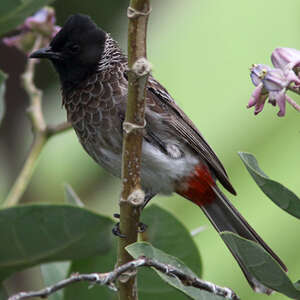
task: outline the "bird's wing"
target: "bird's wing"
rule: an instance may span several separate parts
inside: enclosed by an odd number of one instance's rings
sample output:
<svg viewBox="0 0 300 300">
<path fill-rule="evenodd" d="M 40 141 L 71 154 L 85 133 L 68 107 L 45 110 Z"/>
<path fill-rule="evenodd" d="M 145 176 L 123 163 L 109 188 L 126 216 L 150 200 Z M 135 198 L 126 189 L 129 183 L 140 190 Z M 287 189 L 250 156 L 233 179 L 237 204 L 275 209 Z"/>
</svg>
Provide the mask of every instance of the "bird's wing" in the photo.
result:
<svg viewBox="0 0 300 300">
<path fill-rule="evenodd" d="M 165 122 L 176 131 L 181 138 L 197 152 L 204 161 L 210 166 L 217 178 L 226 189 L 233 194 L 237 194 L 230 182 L 224 167 L 214 152 L 205 140 L 199 131 L 190 119 L 186 115 L 176 104 L 165 88 L 151 76 L 149 75 L 147 95 L 147 102 L 152 102 L 151 109 L 155 110 L 155 101 L 159 107 L 162 104 L 172 113 L 166 114 Z"/>
</svg>

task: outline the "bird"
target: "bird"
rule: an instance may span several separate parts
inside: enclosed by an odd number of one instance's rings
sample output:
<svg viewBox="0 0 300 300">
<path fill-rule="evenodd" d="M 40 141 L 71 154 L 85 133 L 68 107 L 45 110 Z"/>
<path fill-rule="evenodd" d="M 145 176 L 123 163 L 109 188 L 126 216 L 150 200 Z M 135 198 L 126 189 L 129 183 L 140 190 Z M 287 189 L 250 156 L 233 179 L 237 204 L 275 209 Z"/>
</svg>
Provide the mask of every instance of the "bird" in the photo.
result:
<svg viewBox="0 0 300 300">
<path fill-rule="evenodd" d="M 61 85 L 62 97 L 62 103 L 66 110 L 68 120 L 72 125 L 83 148 L 96 162 L 114 176 L 121 177 L 122 149 L 123 130 L 122 125 L 125 119 L 128 88 L 128 64 L 127 57 L 123 52 L 116 41 L 106 32 L 96 25 L 90 17 L 82 14 L 76 14 L 69 17 L 62 28 L 51 41 L 48 47 L 39 49 L 31 54 L 29 58 L 46 59 L 50 60 L 58 74 Z M 166 89 L 150 74 L 148 78 L 146 89 L 145 124 L 143 135 L 141 163 L 141 184 L 145 194 L 145 201 L 144 206 L 157 194 L 169 195 L 175 192 L 200 207 L 215 229 L 219 232 L 229 231 L 258 244 L 276 260 L 284 271 L 288 270 L 280 259 L 253 229 L 227 198 L 218 186 L 217 181 L 231 194 L 237 195 L 231 183 L 224 167 L 213 150 L 193 123 L 179 107 Z M 248 271 L 243 260 L 238 256 L 234 254 L 230 245 L 226 244 L 239 265 L 250 285 L 255 291 L 270 294 L 273 290 L 263 285 L 253 274 Z"/>
</svg>

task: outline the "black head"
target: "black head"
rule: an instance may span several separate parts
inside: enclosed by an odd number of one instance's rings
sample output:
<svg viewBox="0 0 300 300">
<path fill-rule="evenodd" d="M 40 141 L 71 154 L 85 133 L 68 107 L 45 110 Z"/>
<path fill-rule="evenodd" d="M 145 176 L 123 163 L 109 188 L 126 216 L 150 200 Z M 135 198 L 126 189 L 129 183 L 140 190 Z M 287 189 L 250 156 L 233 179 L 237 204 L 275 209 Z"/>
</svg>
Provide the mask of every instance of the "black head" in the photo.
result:
<svg viewBox="0 0 300 300">
<path fill-rule="evenodd" d="M 40 49 L 30 55 L 30 58 L 45 58 L 50 59 L 59 74 L 62 85 L 64 89 L 69 89 L 76 86 L 94 72 L 96 71 L 99 62 L 103 53 L 106 36 L 106 33 L 102 30 L 87 16 L 78 14 L 69 17 L 64 26 L 53 39 L 50 44 L 49 47 Z"/>
</svg>

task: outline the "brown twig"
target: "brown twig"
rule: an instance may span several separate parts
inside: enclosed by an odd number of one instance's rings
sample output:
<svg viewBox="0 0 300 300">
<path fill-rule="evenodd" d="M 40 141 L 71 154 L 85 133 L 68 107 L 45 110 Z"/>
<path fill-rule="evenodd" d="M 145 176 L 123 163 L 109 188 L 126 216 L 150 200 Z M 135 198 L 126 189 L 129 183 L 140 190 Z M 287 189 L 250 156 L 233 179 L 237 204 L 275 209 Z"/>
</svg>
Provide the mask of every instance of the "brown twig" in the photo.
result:
<svg viewBox="0 0 300 300">
<path fill-rule="evenodd" d="M 71 124 L 68 122 L 64 122 L 59 124 L 53 125 L 48 125 L 47 128 L 47 135 L 49 138 L 57 134 L 62 133 L 70 129 L 71 128 Z"/>
<path fill-rule="evenodd" d="M 49 138 L 70 128 L 69 123 L 64 123 L 54 126 L 47 126 L 44 117 L 42 110 L 42 94 L 41 90 L 37 89 L 34 83 L 35 66 L 39 60 L 28 60 L 25 70 L 22 76 L 23 85 L 25 90 L 29 97 L 30 104 L 28 110 L 27 109 L 28 116 L 31 122 L 34 139 L 30 150 L 23 166 L 7 197 L 2 204 L 3 207 L 9 207 L 17 204 L 20 200 L 29 183 L 35 168 L 37 160 L 44 146 Z M 32 52 L 40 48 L 42 44 L 42 36 L 38 36 L 33 47 Z"/>
<path fill-rule="evenodd" d="M 123 187 L 120 202 L 120 231 L 125 237 L 119 239 L 117 265 L 122 265 L 132 260 L 132 258 L 125 249 L 126 246 L 137 241 L 137 236 L 140 213 L 141 208 L 144 201 L 144 193 L 141 189 L 140 179 L 141 157 L 143 134 L 144 127 L 145 95 L 146 85 L 150 71 L 150 65 L 146 59 L 146 36 L 148 17 L 150 10 L 150 5 L 149 0 L 131 0 L 128 10 L 129 25 L 128 26 L 128 100 L 125 121 L 123 124 L 124 135 L 123 144 L 122 167 L 122 179 Z M 122 280 L 118 283 L 120 300 L 137 300 L 136 278 L 135 274 L 130 274 L 126 277 L 122 276 Z"/>
<path fill-rule="evenodd" d="M 218 286 L 212 283 L 187 274 L 171 265 L 164 264 L 152 259 L 141 257 L 116 268 L 116 269 L 110 272 L 106 273 L 78 274 L 74 274 L 69 278 L 62 280 L 51 286 L 45 288 L 39 291 L 21 292 L 10 297 L 8 300 L 18 300 L 35 297 L 40 297 L 44 298 L 63 288 L 76 282 L 86 281 L 94 284 L 105 285 L 114 290 L 116 290 L 115 283 L 118 278 L 125 273 L 135 273 L 137 268 L 143 266 L 152 267 L 169 276 L 178 278 L 184 286 L 190 286 L 207 291 L 215 295 L 234 300 L 239 300 L 239 297 L 231 289 Z"/>
</svg>

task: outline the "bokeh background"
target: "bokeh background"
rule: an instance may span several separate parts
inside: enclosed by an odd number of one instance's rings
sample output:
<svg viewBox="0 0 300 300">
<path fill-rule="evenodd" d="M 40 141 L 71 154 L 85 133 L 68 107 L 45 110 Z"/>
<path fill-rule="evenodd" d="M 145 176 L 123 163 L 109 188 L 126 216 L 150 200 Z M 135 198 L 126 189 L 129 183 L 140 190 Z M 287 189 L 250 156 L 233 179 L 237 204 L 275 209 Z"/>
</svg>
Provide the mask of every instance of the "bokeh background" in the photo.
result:
<svg viewBox="0 0 300 300">
<path fill-rule="evenodd" d="M 263 170 L 271 177 L 300 195 L 299 171 L 300 161 L 300 114 L 288 106 L 286 117 L 277 118 L 277 109 L 268 104 L 260 115 L 254 116 L 252 111 L 245 108 L 253 88 L 249 76 L 249 68 L 252 63 L 270 64 L 270 55 L 273 49 L 280 46 L 300 49 L 300 2 L 296 0 L 281 1 L 277 0 L 247 0 L 243 1 L 227 0 L 171 0 L 157 1 L 153 0 L 148 33 L 148 57 L 153 65 L 153 74 L 166 87 L 177 102 L 200 129 L 223 162 L 238 193 L 232 202 L 289 267 L 289 275 L 293 281 L 300 279 L 300 241 L 299 237 L 300 223 L 275 206 L 258 188 L 248 173 L 237 155 L 238 150 L 250 152 L 256 156 Z M 22 201 L 64 202 L 63 183 L 70 183 L 86 205 L 104 214 L 111 215 L 118 210 L 118 199 L 120 191 L 120 183 L 95 164 L 82 149 L 73 131 L 52 138 L 44 149 L 31 182 Z M 5 198 L 23 163 L 32 141 L 31 129 L 25 113 L 28 101 L 19 83 L 19 76 L 24 69 L 25 57 L 13 49 L 9 49 L 0 44 L 0 68 L 9 74 L 7 93 L 7 113 L 0 131 L 0 199 Z M 204 264 L 204 278 L 220 285 L 231 287 L 244 299 L 266 299 L 266 296 L 253 293 L 232 257 L 201 211 L 192 204 L 175 195 L 171 197 L 157 197 L 152 201 L 173 212 L 190 230 L 207 225 L 206 229 L 195 237 Z M 80 12 L 89 14 L 100 26 L 111 34 L 126 50 L 127 25 L 126 10 L 128 1 L 119 0 L 83 1 L 54 1 L 57 12 L 57 23 L 62 25 L 69 14 Z M 41 62 L 37 69 L 36 84 L 45 91 L 43 107 L 48 123 L 56 123 L 65 120 L 65 113 L 62 109 L 58 79 L 49 63 Z M 271 299 L 285 299 L 283 295 L 274 294 Z M 300 97 L 294 97 L 299 103 Z"/>
</svg>

